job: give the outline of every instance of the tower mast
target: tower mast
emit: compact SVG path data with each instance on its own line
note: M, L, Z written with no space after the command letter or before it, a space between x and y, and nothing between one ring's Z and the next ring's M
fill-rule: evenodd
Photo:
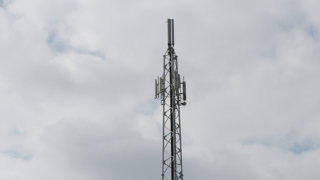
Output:
M162 180L183 180L182 152L181 139L181 129L180 110L180 106L186 105L186 83L183 78L182 82L179 72L178 74L178 59L174 49L174 19L168 19L168 48L166 52L163 56L163 74L155 80L155 98L161 100L161 104L163 108L163 121L162 154Z

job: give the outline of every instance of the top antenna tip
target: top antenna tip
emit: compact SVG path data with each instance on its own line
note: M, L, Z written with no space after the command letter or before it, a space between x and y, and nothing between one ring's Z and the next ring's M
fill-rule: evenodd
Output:
M168 22L168 45L170 46L174 46L174 19L168 19L167 24Z

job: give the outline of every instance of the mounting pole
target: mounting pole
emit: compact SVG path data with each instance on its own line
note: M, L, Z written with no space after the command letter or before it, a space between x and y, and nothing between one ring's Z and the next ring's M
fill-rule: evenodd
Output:
M180 110L180 106L186 105L186 81L181 82L180 74L178 72L178 65L177 56L174 49L174 19L168 19L168 48L166 52L163 57L163 72L162 76L155 80L155 98L160 99L163 107L163 126L162 149L162 180L183 180L182 152Z

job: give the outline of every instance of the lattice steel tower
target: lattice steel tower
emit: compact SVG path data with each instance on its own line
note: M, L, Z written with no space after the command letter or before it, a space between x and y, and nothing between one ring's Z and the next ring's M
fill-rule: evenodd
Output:
M163 74L155 80L155 98L161 100L161 104L163 108L163 128L162 151L162 180L183 180L182 150L181 141L181 127L180 110L180 106L186 105L186 83L183 77L182 81L178 72L178 59L174 49L174 19L168 19L168 48L166 52L163 56Z

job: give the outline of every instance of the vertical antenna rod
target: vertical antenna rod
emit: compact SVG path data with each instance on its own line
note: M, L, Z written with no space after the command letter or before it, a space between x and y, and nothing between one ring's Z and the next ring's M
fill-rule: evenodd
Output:
M174 20L172 19L168 19L167 24L168 22L168 46L174 46Z
M186 105L186 81L181 82L180 75L178 72L178 67L177 56L174 49L174 19L168 19L168 48L166 52L163 57L163 73L161 77L155 80L155 97L161 100L161 102L163 109L163 126L162 149L162 180L183 180L182 156L181 135L180 107L181 106Z

